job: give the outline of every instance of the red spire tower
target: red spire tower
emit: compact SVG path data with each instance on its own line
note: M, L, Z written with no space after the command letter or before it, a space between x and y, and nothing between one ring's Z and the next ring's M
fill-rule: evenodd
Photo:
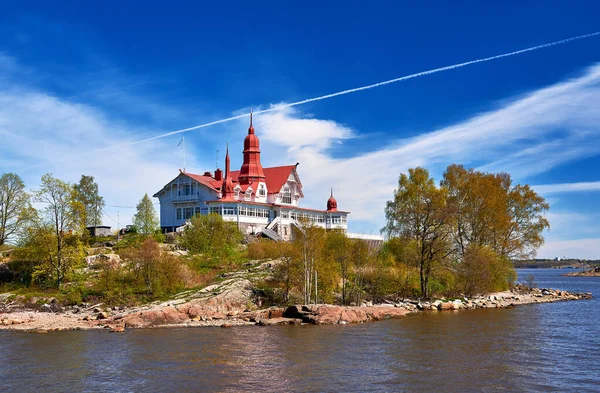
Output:
M333 195L333 189L331 189L331 195L327 202L327 211L330 212L334 212L338 211L337 208L337 202Z
M230 176L230 158L228 152L228 143L227 146L225 161L225 176L223 179L221 190L222 194L222 199L227 200L233 200L234 190L233 183Z
M252 112L250 112L250 124L247 135L244 141L243 162L238 179L240 184L248 184L258 180L264 180L265 176L263 168L260 161L260 155L259 140L255 133L252 123Z

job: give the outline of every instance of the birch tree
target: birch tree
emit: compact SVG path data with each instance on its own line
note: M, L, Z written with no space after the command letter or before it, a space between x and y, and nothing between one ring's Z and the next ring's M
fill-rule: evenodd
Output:
M418 252L416 264L419 270L421 295L429 298L429 280L433 271L452 253L449 246L450 234L448 222L449 216L446 203L446 191L442 188L438 188L426 169L418 167L409 170L409 175L401 174L399 179L398 188L394 193L394 199L387 202L385 211L387 224L382 230L389 237L401 237L412 240L416 243Z
M33 213L30 203L30 195L26 192L24 183L20 177L13 173L5 173L0 178L0 246L15 239L24 230L26 225L31 218Z

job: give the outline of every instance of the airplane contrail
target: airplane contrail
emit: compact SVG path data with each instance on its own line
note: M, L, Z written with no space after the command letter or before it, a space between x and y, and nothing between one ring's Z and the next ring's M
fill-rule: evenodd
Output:
M582 35L531 47L507 53L469 61L448 66L433 69L412 74L380 82L368 85L303 100L291 103L282 104L266 109L253 112L255 115L274 111L340 96L370 89L419 77L464 67L466 66L521 54L571 42L600 35L600 31L588 34ZM249 114L243 114L187 128L174 131L135 141L124 144L127 145L137 144L154 140L207 127L214 125L232 121L249 116Z
M497 55L433 69L412 74L376 83L324 95L291 103L282 104L266 109L253 112L255 115L265 113L271 112L287 108L336 97L387 85L420 77L433 74L456 69L471 65L513 56L546 48L600 35L600 32L594 32L544 44L534 46L519 50ZM242 114L178 130L134 141L126 142L96 149L93 152L97 152L111 149L139 144L151 141L216 125L247 117L250 114ZM88 155L89 152L81 155L81 156ZM68 158L75 158L75 156Z

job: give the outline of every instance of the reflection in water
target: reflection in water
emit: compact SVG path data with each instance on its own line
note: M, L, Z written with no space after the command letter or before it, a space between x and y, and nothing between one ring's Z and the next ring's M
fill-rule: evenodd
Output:
M7 332L0 332L0 392L50 391L215 392L261 391L322 392L327 391L386 392L409 391L562 391L593 392L599 387L600 359L597 350L599 343L596 321L600 319L600 300L523 306L512 309L484 310L422 314L401 319L361 325L221 328L128 330L125 334L109 334L105 331L59 332L42 335ZM559 276L560 270L535 270L536 281L542 286L600 293L600 279L565 278Z

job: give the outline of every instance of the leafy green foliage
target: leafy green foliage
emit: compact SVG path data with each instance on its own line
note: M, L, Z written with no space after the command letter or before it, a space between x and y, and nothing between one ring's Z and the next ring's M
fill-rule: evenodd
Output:
M394 194L394 200L388 202L386 208L386 226L381 230L391 238L386 251L410 267L414 265L419 271L421 295L427 297L434 293L461 293L470 295L506 289L514 283L515 275L509 258L532 256L544 240L541 233L550 226L543 215L550 206L527 185L513 185L510 177L507 173L492 174L484 173L452 164L447 170L438 188L426 170L422 168L409 169L409 175L401 174L398 188Z
M239 256L239 245L243 238L235 223L224 221L220 215L213 214L207 215L197 215L193 217L180 238L179 241L182 246L193 252L202 254L207 258L218 260L222 265L228 262L235 261Z
M0 178L0 246L10 241L15 241L22 232L27 223L34 217L34 211L30 204L30 196L25 190L25 184L19 176L13 173L5 173Z
M159 222L157 214L151 199L149 198L148 194L145 194L136 207L137 211L133 218L133 223L138 229L140 233L147 234L153 234L157 229L159 225Z
M102 210L105 204L104 199L99 194L98 184L94 180L93 176L82 175L79 183L74 185L74 200L81 205L82 209L79 219L83 227L102 225Z

